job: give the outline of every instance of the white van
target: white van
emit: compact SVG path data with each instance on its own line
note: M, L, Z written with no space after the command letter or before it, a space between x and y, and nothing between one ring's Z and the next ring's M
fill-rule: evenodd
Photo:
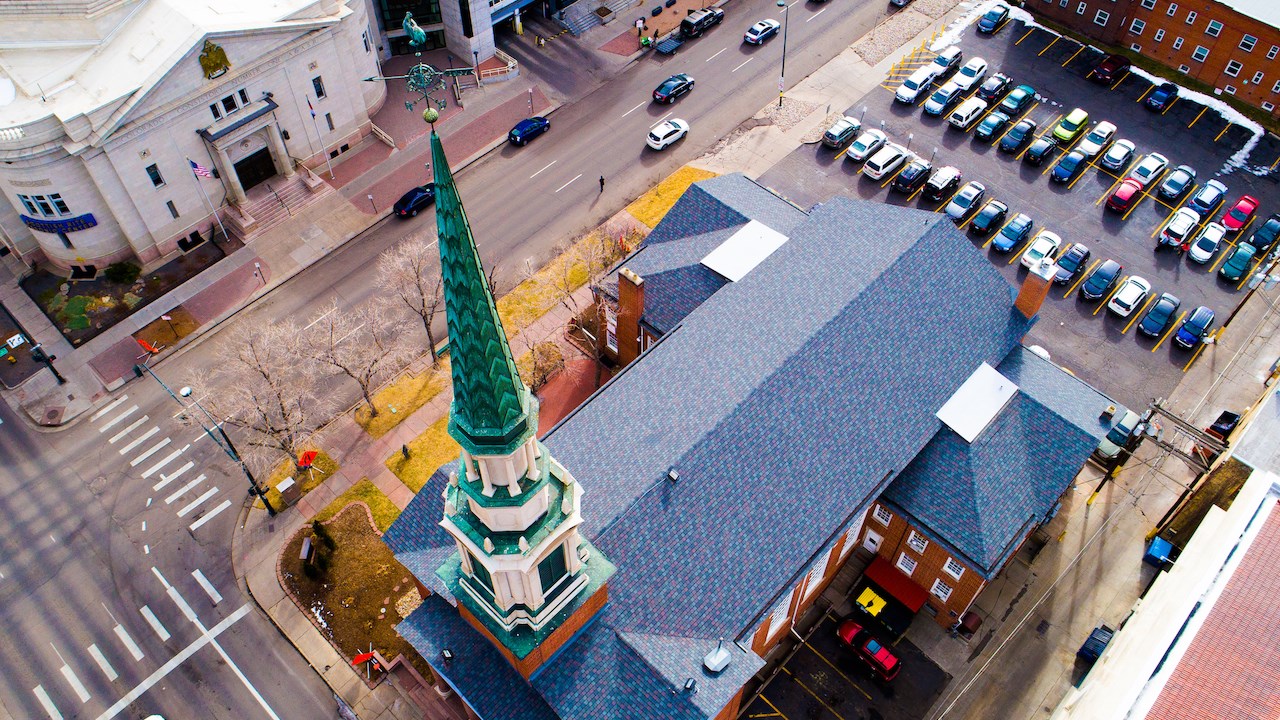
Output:
M988 102L976 97L970 97L954 110L948 118L949 125L960 130L966 130L988 109Z
M916 70L900 85L895 94L895 101L908 104L914 103L922 92L927 92L936 79L939 73L938 65L931 63Z

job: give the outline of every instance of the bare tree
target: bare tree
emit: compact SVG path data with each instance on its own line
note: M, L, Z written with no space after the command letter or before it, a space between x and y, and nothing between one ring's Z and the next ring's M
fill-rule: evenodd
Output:
M435 352L437 340L433 324L434 319L443 308L443 282L439 267L437 244L423 233L409 238L383 253L378 262L379 286L419 318L426 334L433 365L439 364Z
M302 352L319 367L330 372L345 376L357 384L372 416L379 414L373 398L373 391L387 376L399 370L407 361L410 354L397 331L397 319L390 299L372 301L355 310L344 310L338 307L336 300L316 316L304 332L305 345Z

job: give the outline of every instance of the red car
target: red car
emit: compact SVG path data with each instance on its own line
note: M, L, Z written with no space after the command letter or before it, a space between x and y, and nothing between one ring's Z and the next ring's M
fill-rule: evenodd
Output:
M877 677L887 682L896 677L900 670L901 664L898 657L858 623L852 619L843 621L838 627L837 632L838 639L858 656L860 660L870 667Z
M1133 179L1125 179L1107 199L1106 206L1110 210L1118 212L1125 212L1131 208L1142 194L1143 186Z
M1231 233L1239 232L1250 222L1257 209L1259 202L1256 198L1245 194L1229 209L1225 212L1222 221L1223 226Z

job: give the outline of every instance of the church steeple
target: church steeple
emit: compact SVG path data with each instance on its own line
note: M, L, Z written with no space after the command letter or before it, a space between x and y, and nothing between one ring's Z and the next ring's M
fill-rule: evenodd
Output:
M607 601L606 581L616 569L580 535L582 487L537 438L538 402L519 377L440 138L433 129L430 138L435 181L437 225L449 336L453 390L449 434L463 447L457 470L450 473L440 525L454 537L459 551L436 571L458 602L459 613L484 632L526 678L571 637Z

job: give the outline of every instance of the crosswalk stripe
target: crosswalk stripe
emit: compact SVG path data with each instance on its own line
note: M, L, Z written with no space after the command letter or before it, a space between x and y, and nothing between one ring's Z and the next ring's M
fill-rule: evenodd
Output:
M118 624L114 627L114 631L136 662L144 659L144 654L140 648L123 627L122 625Z
M215 494L219 490L216 486L211 488L180 510L177 514L178 517L183 517L188 514L200 504Z
M139 409L139 406L135 404L122 412L104 424L99 428L99 432L103 433L115 425L120 422Z
M224 599L212 584L203 574L198 568L190 573L209 596L215 606ZM223 505L229 505L231 501L227 500Z
M63 717L57 709L52 700L42 686L38 685L33 688L33 692L45 711L52 720L63 720Z
M130 467L135 467L146 460L152 455L171 443L171 439L167 437L131 461L130 462Z
M149 420L149 415L144 415L109 439L109 443L113 444L115 443Z
M140 609L141 613L162 641L166 641L170 639L171 635L152 611L147 605L143 605Z
M61 666L60 671L82 703L87 703L91 698L90 694L83 684L68 665L65 664Z
M194 461L188 461L186 464L167 476L162 473L160 482L153 486L153 491L159 491L175 479L183 474L194 466Z
M91 422L95 422L100 418L123 403L128 399L128 395L124 394L107 405L95 412L90 418Z
M206 479L205 474L200 474L199 476L186 485L176 491L165 499L165 504L171 504L187 492Z
M230 499L224 499L224 501L206 514L192 523L189 527L190 531L194 531L217 515L231 505Z
M153 426L152 428L141 436L119 450L121 455L125 455L152 436L159 432L158 426Z
M89 653L97 663L109 681L115 681L119 676L101 651L94 643L87 647Z
M178 449L153 466L142 473L141 478L146 479L170 462L180 456L186 450L190 448L189 444L180 449Z

